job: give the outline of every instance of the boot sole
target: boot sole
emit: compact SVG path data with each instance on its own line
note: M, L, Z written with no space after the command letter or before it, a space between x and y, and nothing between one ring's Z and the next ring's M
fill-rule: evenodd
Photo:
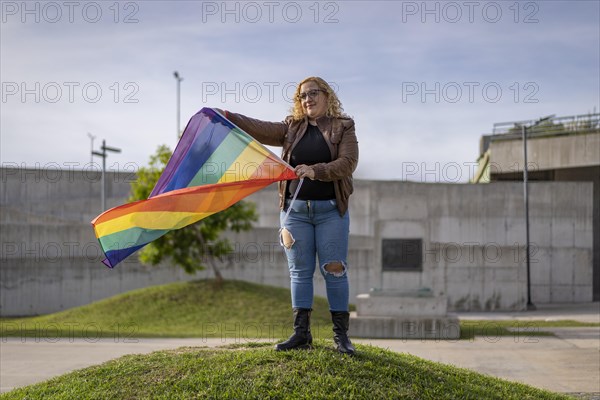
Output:
M302 350L308 350L312 349L312 345L310 344L303 344L305 345L301 345L289 348L280 348L276 346L275 347L275 351L283 351Z
M341 354L344 354L350 356L354 356L356 352L357 351L348 351L350 352L343 351L338 347L340 346L336 346L336 351Z

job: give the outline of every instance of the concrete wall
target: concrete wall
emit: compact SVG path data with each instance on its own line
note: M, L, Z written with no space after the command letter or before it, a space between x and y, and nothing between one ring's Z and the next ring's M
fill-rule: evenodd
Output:
M373 182L370 186L372 198L382 199L370 212L376 220L375 243L380 243L382 238L423 238L424 263L422 272L382 272L381 285L385 288L408 290L418 287L430 287L436 294L448 296L449 310L516 310L524 308L526 300L525 228L522 184L501 182L487 185L459 185ZM530 237L533 253L531 257L532 299L534 303L592 301L592 183L547 183L530 184ZM380 246L376 250L375 266L381 270Z
M600 165L600 132L583 134L531 138L527 140L528 152L528 162L531 169L545 170L593 166ZM521 140L492 140L489 147L492 155L492 174L496 171L503 172L515 172L523 170L523 145Z
M594 183L593 208L593 279L593 297L595 301L600 300L600 131L591 133L541 137L533 137L528 140L528 158L530 179L535 180L568 181L585 181ZM523 142L519 139L503 139L501 134L489 143L491 180L520 180L523 168Z
M349 258L352 298L373 288L416 289L423 286L448 297L450 310L518 310L525 306L526 287L522 184L505 182L482 185L425 184L421 183L358 181L351 202L351 242ZM76 171L51 179L42 171L0 169L1 286L0 297L0 316L43 314L77 306L129 290L156 284L212 276L209 270L191 276L167 265L148 267L140 265L134 255L111 271L101 264L100 252L89 221L99 213L99 180L91 174ZM543 182L531 184L531 241L535 244L532 265L532 296L535 303L591 301L592 183ZM231 236L236 251L220 263L226 279L239 279L285 287L289 286L287 267L277 239L278 214L275 185L249 197L257 203L260 218L254 231ZM424 238L424 263L422 272L381 272L381 238ZM121 204L127 197L131 175L108 174L108 206ZM316 294L325 296L323 278L316 272Z

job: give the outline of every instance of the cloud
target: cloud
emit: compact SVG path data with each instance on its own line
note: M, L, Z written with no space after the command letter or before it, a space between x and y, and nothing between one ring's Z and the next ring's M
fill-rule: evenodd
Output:
M494 122L531 119L550 114L568 115L585 113L600 105L598 71L600 67L598 3L557 1L517 3L507 2L495 2L501 7L502 17L494 23L491 2L478 3L471 20L468 11L460 1L461 17L456 23L447 2L276 2L272 9L259 2L150 2L100 3L102 18L93 24L77 9L72 23L65 17L55 23L29 20L22 24L20 14L7 15L0 28L2 86L1 155L3 163L89 162L89 132L113 146L123 148L123 153L110 156L115 163L143 165L159 144L176 145L175 69L185 78L181 84L181 125L203 106L216 106L268 120L283 120L290 106L289 96L296 82L309 75L323 76L336 87L347 112L356 119L361 151L358 176L374 179L406 179L402 165L468 165L478 157L479 136L490 132ZM56 101L56 86L63 91ZM93 97L99 87L101 98Z

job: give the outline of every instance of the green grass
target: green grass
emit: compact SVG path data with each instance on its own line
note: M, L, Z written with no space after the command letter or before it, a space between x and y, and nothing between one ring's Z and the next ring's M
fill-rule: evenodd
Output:
M336 354L331 341L316 340L314 350L277 353L271 349L272 343L247 342L227 345L217 349L189 348L125 357L58 377L49 381L12 391L0 398L266 398L336 398L477 399L481 398L516 399L561 399L566 397L445 365L372 347L357 345L359 354L352 358ZM1 336L63 337L68 336L89 338L112 337L122 339L141 337L234 337L241 339L262 338L277 340L288 336L291 330L291 320L289 290L245 282L229 281L218 287L210 280L169 284L129 292L85 306L41 317L0 320ZM542 335L544 327L599 326L568 321L461 321L462 337L516 335L510 329L519 328L521 335ZM316 297L312 319L312 331L315 338L331 338L331 323L326 299Z
M176 350L155 352L148 355L131 355L61 376L48 381L15 390L2 395L0 399L47 398L59 399L162 398L166 399L219 398L332 399L345 398L368 399L564 399L568 397L521 384L510 382L454 367L424 360L407 354L400 354L374 347L358 345L356 357L342 356L333 350L332 341L315 341L315 349L307 351L276 352L269 348L271 344L255 344L246 348L227 348L215 349L181 348Z
M138 337L227 337L279 339L290 335L292 319L290 293L287 289L239 281L226 281L218 287L213 280L174 283L135 290L84 306L44 316L0 320L1 336L74 337L94 338L101 337L112 337L123 339ZM315 337L331 337L331 322L326 299L317 297L312 315L312 332Z
M212 279L192 282L167 284L136 290L84 306L45 316L0 320L0 336L53 338L58 337L81 337L89 339L109 337L121 340L145 337L197 337L201 338L224 337L246 339L260 338L277 340L288 336L291 332L292 317L289 290L280 288L239 281L227 281L217 287ZM546 336L552 334L544 331L545 327L599 326L599 324L580 323L575 321L477 321L465 320L461 322L461 339L471 339L476 336L492 337L503 336ZM316 297L312 317L312 333L317 338L331 338L331 323L326 299Z

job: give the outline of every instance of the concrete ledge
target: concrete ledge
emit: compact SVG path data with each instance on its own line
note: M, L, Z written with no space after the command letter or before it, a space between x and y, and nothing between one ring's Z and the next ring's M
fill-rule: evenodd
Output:
M359 338L377 338L400 339L460 339L460 327L458 317L453 314L441 317L428 317L416 316L394 317L372 316L358 316L354 311L351 316L349 336Z
M394 295L385 296L381 295L359 294L356 298L356 311L358 316L404 317L416 316L425 317L444 317L447 312L447 299L445 296L425 297Z

